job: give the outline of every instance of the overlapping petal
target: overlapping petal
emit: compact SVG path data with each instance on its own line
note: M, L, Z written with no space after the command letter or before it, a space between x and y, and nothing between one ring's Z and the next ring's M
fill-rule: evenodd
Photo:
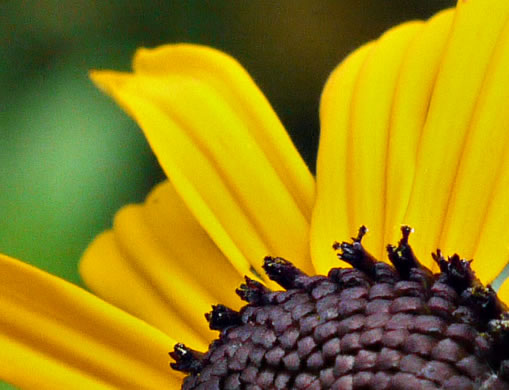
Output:
M509 66L509 18L498 40L471 122L468 136L451 196L442 245L450 251L456 246L458 251L464 250L468 256L473 255L476 272L483 280L490 282L497 277L509 260L509 233L506 222L509 218L509 162L507 157L509 153L509 115L506 102L509 101L509 76L507 70Z
M497 45L509 13L509 3L498 1L459 1L456 9L456 13L447 47L442 59L419 146L415 179L405 218L405 222L415 227L414 246L423 257L443 244L447 244L447 250L459 251L462 256L469 257L473 255L473 248L469 243L478 239L468 227L464 226L465 218L454 227L462 237L461 244L449 234L449 242L456 242L459 246L452 250L443 234L445 225L453 227L454 221L449 222L447 216L449 208L452 212L449 216L459 221L460 213L470 214L469 209L459 212L455 212L451 203L451 195L455 188L460 166L470 159L474 165L483 162L468 154L467 140L472 133L472 121L478 108L479 100L487 78ZM469 208L483 207L475 203L475 191L467 188L463 189L460 182L457 190L472 201ZM475 263L481 263L489 259L478 258ZM476 180L476 176L470 176L470 180ZM494 169L486 165L484 169ZM483 187L480 191L490 191Z
M438 16L425 27L416 22L403 25L386 33L379 41L373 43L371 49L363 48L352 54L331 76L322 95L321 108L321 137L317 170L317 198L313 216L312 239L313 262L320 272L326 272L332 266L337 266L337 261L331 248L332 242L354 236L360 225L367 225L371 231L366 240L367 248L383 259L384 229L392 230L394 215L401 214L401 209L394 206L399 198L404 202L409 195L413 177L398 178L401 182L393 195L391 191L395 180L395 174L387 169L396 165L403 159L410 158L402 170L412 173L412 167L415 162L415 151L425 109L429 100L430 89L429 84L433 82L433 66L437 59L452 12ZM421 58L419 64L410 57L423 48L432 47L435 51Z
M346 184L347 164L346 150L347 140L346 128L350 118L350 104L358 73L373 44L368 44L353 53L332 73L324 89L320 108L321 132L321 139L317 162L317 197L313 214L311 234L311 250L314 266L318 273L327 273L330 268L337 266L337 259L332 249L332 243L342 237L347 237L351 234L349 223L349 211L346 206L349 195Z
M142 321L125 313L78 287L16 260L0 254L0 339L2 362L0 366L0 376L14 385L24 388L53 389L116 389L146 389L178 388L181 376L168 370L168 351L174 343L173 339Z
M359 73L351 103L350 119L348 129L346 185L349 192L348 202L350 231L354 234L360 225L367 225L371 231L378 233L368 235L364 243L369 250L380 259L383 255L383 233L385 214L385 183L388 142L390 135L390 117L395 88L402 62L409 45L422 28L422 22L410 22L391 29L382 36L366 59Z
M407 224L416 229L411 242L419 258L428 266L433 266L430 253L440 247L447 254L457 253L466 258L474 257L473 267L484 282L491 282L501 271L509 259L508 246L501 244L509 239L503 226L508 216L509 203L507 149L509 115L504 107L509 94L508 59L508 28L509 3L496 1L485 2L459 2L457 8L437 14L403 44L405 35L413 27L394 29L380 38L362 64L348 59L333 73L322 96L321 111L322 130L317 173L317 197L312 226L312 250L314 262L322 273L332 265L333 253L326 244L353 235L361 224L367 225L371 230L364 242L369 250L379 258L385 257L384 246L398 240L400 225ZM347 88L339 80L349 72L351 79ZM351 57L359 57L363 49ZM398 33L401 45L397 46Z
M98 237L85 253L81 263L80 270L86 284L102 297L145 320L182 342L197 349L204 349L215 334L209 330L203 314L211 310L211 304L224 303L235 309L241 302L232 292L240 285L242 279L182 202L169 182L164 182L154 189L144 204L127 206L118 213L115 219L113 231L107 232Z
M454 16L454 10L450 9L441 12L430 19L416 35L407 49L401 65L395 87L391 111L386 166L384 244L398 242L401 235L400 227L407 208L409 199L413 184L419 143L440 64L448 39ZM420 259L429 266L430 257Z
M313 179L267 101L244 70L231 58L212 49L189 45L174 45L152 50L140 50L136 56L133 75L110 72L91 73L94 81L114 97L139 123L166 173L189 208L240 273L247 274L253 269L262 275L261 264L265 255L284 255L292 259L305 270L312 271L308 247L309 224L314 188Z

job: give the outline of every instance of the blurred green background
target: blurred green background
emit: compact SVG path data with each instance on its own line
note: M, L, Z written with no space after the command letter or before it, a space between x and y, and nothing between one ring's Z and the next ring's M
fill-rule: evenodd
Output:
M93 68L129 69L131 56L138 46L151 47L168 42L194 42L213 46L232 54L247 68L274 106L308 164L314 168L319 132L318 105L321 89L330 71L349 52L395 24L409 19L429 17L438 10L454 5L454 0L387 0L179 1L151 1L141 2L118 0L100 2L43 0L39 1L5 1L0 1L0 147L0 251L19 258L80 285L77 262L86 245L96 234L110 226L113 215L123 204L141 201L153 185L161 180L164 176L136 125L90 83L86 72Z

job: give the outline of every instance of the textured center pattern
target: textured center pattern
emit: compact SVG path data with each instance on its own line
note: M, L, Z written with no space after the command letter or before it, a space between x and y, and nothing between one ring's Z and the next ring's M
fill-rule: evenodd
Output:
M441 389L454 390L487 389L509 389L504 377L507 353L505 311L492 289L481 286L470 269L469 263L455 257L445 260L438 252L435 257L443 273L434 275L415 260L407 243L408 230L397 248L387 248L394 267L374 260L364 251L360 244L363 229L353 244L342 243L337 247L343 251L340 256L356 268L332 269L328 276L306 276L283 258L266 258L264 267L269 277L285 287L286 291L273 292L248 277L237 293L249 303L238 313L218 304L207 316L212 329L220 330L220 336L204 355L178 344L172 355L177 361L171 365L176 369L189 373L183 384L182 389L370 389L377 390L400 389Z

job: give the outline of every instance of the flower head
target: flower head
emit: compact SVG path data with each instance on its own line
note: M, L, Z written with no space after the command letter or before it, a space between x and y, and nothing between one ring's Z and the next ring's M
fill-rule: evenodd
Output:
M127 206L117 214L112 229L98 236L84 254L80 270L87 285L98 295L119 309L84 291L5 256L0 257L0 306L6 314L0 322L1 343L6 357L0 372L5 379L23 387L72 388L180 388L183 375L168 368L166 355L175 344L173 367L197 377L220 345L231 336L253 340L251 323L264 327L271 307L287 304L300 315L320 312L318 301L346 290L344 298L329 298L347 320L370 310L364 299L374 288L397 307L381 314L407 315L421 337L407 360L416 371L420 348L426 348L440 364L423 365L413 374L424 388L472 388L472 381L506 388L507 353L491 347L506 343L507 331L505 308L489 286L506 266L509 255L509 234L504 224L509 216L508 114L505 105L509 97L509 2L499 0L468 0L423 22L411 22L398 26L354 52L332 72L323 92L320 109L321 134L316 183L269 104L245 70L232 58L211 48L189 45L169 45L136 52L132 73L97 71L91 73L93 81L110 95L138 122L169 179L155 188L143 204ZM332 356L314 356L312 343L334 340L339 328L319 323L309 325L315 337L308 341L300 328L301 353L281 364L278 350L263 358L270 368L306 364L326 372L327 378L289 376L294 386L332 386L340 369L330 373L330 362L353 363L333 345L327 351ZM383 389L375 377L368 346L378 353L391 346L385 342L371 342L382 329L380 323L361 349L354 349L368 374L360 386ZM470 334L453 334L450 327L469 324L478 347L470 356L479 364L458 366ZM283 335L296 320L285 324L282 316L268 337L283 350ZM369 226L351 243L340 244L342 263L338 260L332 243L355 235L362 225ZM431 342L426 324L450 331ZM316 276L349 262L355 270L331 271L328 278ZM411 256L406 227L400 240L401 225L414 227ZM394 268L373 259L385 260L385 246L400 241L388 251ZM233 293L240 285L239 295L250 303L238 314L240 303ZM217 334L221 330L220 342L212 344L206 357L194 350L204 351ZM504 284L498 296L509 302L509 283ZM405 380L386 381L388 388L403 388ZM356 333L367 329L348 329L351 348ZM271 387L277 375L271 377L258 387ZM216 305L205 323L202 314L210 311L210 305ZM448 341L464 337L458 348ZM278 293L277 282L291 291ZM403 370L399 364L380 371ZM305 295L299 304L290 295ZM336 386L358 386L351 380ZM188 379L185 386L200 385Z

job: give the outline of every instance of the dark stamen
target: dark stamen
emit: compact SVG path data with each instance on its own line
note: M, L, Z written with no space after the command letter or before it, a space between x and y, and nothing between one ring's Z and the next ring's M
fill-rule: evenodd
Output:
M401 226L402 237L397 247L390 245L387 246L387 250L389 259L403 280L408 280L417 282L427 289L429 287L433 284L434 280L432 272L427 268L421 265L409 244L409 235L414 231L408 226Z
M210 330L217 330L221 331L233 326L241 324L241 315L237 312L223 305L220 304L212 306L213 311L204 315L209 323Z
M336 243L333 245L333 249L342 251L337 255L340 259L348 263L357 269L365 273L371 277L375 277L375 265L377 264L377 260L368 253L361 244L362 239L367 232L367 228L364 226L360 226L357 237L352 237L352 243L344 242L340 243Z
M199 372L202 368L202 362L204 354L186 347L183 343L179 343L174 346L174 351L168 354L175 360L175 363L170 363L170 366L175 370L182 372L191 374L195 374Z
M473 308L477 315L480 322L480 328L481 330L486 327L491 320L495 320L501 318L502 314L507 311L506 305L500 301L495 292L490 285L485 287L480 284L467 289L461 294L461 298L471 307Z
M445 278L447 283L452 287L460 294L467 289L473 287L482 285L471 268L471 261L469 261L462 259L456 254L450 257L446 260L439 249L431 255L439 267L442 273L440 278Z
M414 254L408 242L409 235L412 231L411 227L406 226L402 226L401 231L403 236L399 242L397 247L390 245L387 246L387 250L389 259L403 279L408 279L410 275L410 271L415 268L420 268L422 267L417 259Z
M266 256L265 258L263 267L270 279L276 282L281 286L286 289L303 288L309 278L309 277L297 268L291 263L283 258Z
M263 305L267 303L267 296L271 291L261 283L250 278L245 276L246 283L241 285L237 290L236 288L236 292L240 297L241 299L255 305Z
M471 267L472 260L468 261L460 258L460 256L456 254L450 257L446 260L439 249L432 256L439 266L441 271L440 279L455 289L457 293L461 295L462 300L470 306L475 312L480 323L479 329L484 330L491 320L499 319L504 312L507 311L507 307L499 300L495 291L489 285L484 287L482 283L477 277Z

